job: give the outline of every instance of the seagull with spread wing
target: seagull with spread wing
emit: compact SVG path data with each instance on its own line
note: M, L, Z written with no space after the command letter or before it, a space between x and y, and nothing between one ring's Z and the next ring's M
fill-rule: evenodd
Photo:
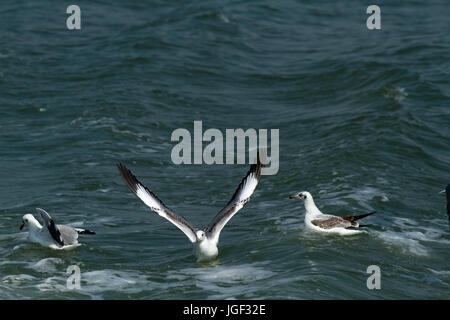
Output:
M36 210L41 216L44 223L43 227L32 214L27 214L23 216L20 230L27 226L29 230L28 239L32 242L38 243L44 246L54 249L59 249L70 250L80 245L77 240L79 234L95 234L95 232L85 229L75 228L65 225L56 225L52 217L44 210L36 207Z
M317 208L310 193L306 191L290 196L291 200L297 198L304 200L306 212L305 217L305 225L310 228L317 231L332 233L337 233L341 235L350 235L364 232L362 231L347 228L356 228L360 226L356 221L375 213L376 212L372 212L365 214L353 216L354 215L339 216L324 214Z
M217 245L219 240L219 236L221 231L228 221L241 209L246 205L257 186L261 176L261 171L262 165L258 157L256 164L252 164L249 171L243 179L229 202L214 218L204 231L198 230L185 219L181 216L176 214L171 210L149 189L142 184L123 164L119 163L117 166L121 176L132 192L138 197L157 214L171 222L183 232L195 246L194 251L198 261L204 261L211 260L217 257L218 253Z

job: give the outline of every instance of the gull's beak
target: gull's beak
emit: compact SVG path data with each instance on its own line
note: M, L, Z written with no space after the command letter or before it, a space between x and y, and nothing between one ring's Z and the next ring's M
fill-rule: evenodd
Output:
M297 195L293 195L289 196L290 199L294 199L300 197Z
M19 230L20 228L20 232L22 230L24 226L24 222L22 222L22 225L21 223Z

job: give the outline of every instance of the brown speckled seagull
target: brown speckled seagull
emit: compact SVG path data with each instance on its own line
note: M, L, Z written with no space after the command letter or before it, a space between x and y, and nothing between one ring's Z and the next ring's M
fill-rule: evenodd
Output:
M322 232L335 233L342 235L350 235L364 232L359 230L349 229L350 227L356 228L360 226L356 221L375 213L375 212L354 216L350 215L344 216L341 217L322 213L316 206L310 192L304 191L289 197L292 199L297 198L304 200L306 212L305 217L305 225L314 230Z

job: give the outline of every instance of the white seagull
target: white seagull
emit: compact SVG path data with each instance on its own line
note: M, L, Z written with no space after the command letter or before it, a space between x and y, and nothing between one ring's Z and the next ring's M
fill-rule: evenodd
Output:
M142 184L123 164L119 163L117 166L122 177L132 192L138 197L157 214L171 222L182 231L194 245L194 251L198 262L203 261L211 260L217 257L218 253L218 244L220 232L229 220L242 208L246 205L250 197L256 188L261 177L261 171L262 165L258 157L257 164L252 164L247 174L243 179L229 202L214 218L204 231L198 230L182 217L176 214L172 211L149 189Z
M317 231L331 233L337 233L341 235L350 235L365 232L357 230L347 229L351 227L356 228L360 226L356 220L366 217L375 213L375 212L354 216L349 215L341 217L322 213L316 206L310 192L304 191L289 197L292 199L297 198L304 200L306 212L305 219L305 225L310 228Z
M38 243L43 246L55 249L71 250L81 245L77 240L79 234L94 234L96 233L86 229L75 228L65 225L56 225L50 215L44 210L36 207L37 211L41 216L44 223L44 227L39 223L32 214L27 214L23 216L20 230L27 226L29 230L28 239L32 242Z

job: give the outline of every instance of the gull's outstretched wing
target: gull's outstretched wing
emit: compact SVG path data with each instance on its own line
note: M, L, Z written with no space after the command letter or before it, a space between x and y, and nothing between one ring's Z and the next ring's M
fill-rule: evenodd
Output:
M257 186L261 177L261 170L263 166L260 161L259 156L256 164L252 164L248 172L239 185L231 199L228 203L214 218L205 230L206 234L209 238L214 239L217 244L219 237L221 231L228 221L242 208L246 205Z
M58 228L56 226L53 220L49 214L44 210L40 208L36 208L36 210L41 216L44 222L44 224L47 229L52 237L59 245L64 246L64 242L60 232Z
M125 182L133 193L137 196L158 215L166 219L172 223L185 233L185 235L189 238L191 242L197 242L196 228L194 227L182 217L174 213L168 208L162 202L151 190L146 187L132 174L130 170L126 168L123 164L119 163L117 166L120 174Z

